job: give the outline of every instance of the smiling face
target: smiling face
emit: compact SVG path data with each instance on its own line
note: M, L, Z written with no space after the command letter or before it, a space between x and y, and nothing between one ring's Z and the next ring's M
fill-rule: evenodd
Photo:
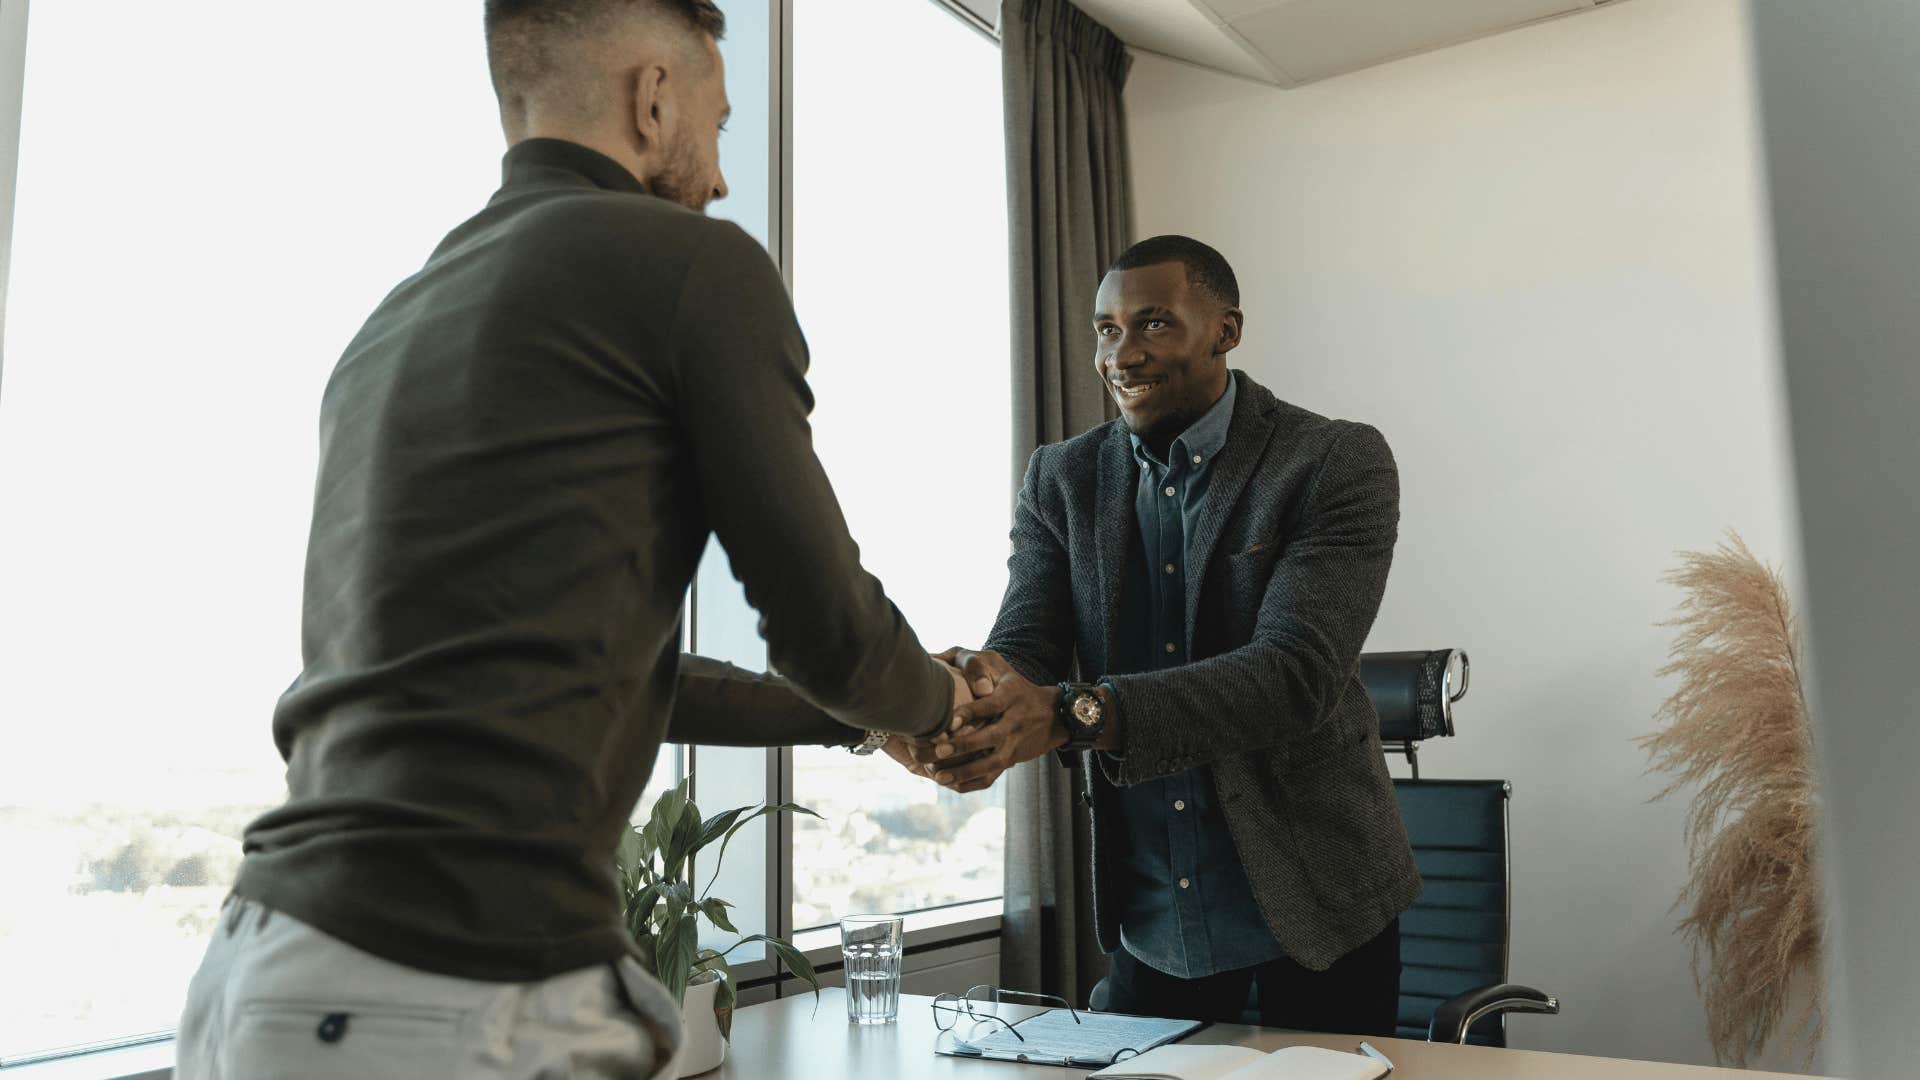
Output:
M1158 455L1225 393L1228 377L1225 354L1238 345L1243 316L1239 308L1226 305L1190 283L1185 263L1175 260L1107 273L1098 291L1095 304L1096 366L1128 427Z

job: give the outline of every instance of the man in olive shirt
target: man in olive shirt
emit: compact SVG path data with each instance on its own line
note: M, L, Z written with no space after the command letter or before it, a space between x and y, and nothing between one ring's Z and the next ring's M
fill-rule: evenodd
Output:
M180 1037L180 1076L655 1075L678 1044L677 1009L628 956L611 858L664 738L735 743L858 742L867 732L930 735L971 695L953 672L929 656L860 559L810 441L806 349L776 268L744 231L700 213L725 191L716 145L727 107L717 42L724 20L708 0L493 0L487 7L490 60L509 144L501 189L384 299L346 350L323 396L319 472L306 571L302 672L279 703L272 730L288 766L289 801L250 826L234 897L191 989ZM679 655L683 598L710 533L718 536L755 609L782 681Z

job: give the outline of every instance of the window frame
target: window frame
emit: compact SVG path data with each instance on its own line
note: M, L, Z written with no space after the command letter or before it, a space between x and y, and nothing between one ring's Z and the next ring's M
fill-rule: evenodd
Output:
M4 390L5 303L8 293L19 146L23 108L26 39L28 30L29 0L0 0L0 393Z

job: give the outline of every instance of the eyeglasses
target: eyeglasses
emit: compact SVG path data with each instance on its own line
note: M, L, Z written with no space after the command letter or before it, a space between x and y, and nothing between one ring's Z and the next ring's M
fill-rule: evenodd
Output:
M964 995L942 994L936 996L931 1005L936 1027L943 1032L955 1027L963 1016L976 1023L999 1026L1014 1035L1017 1040L1025 1042L1017 1027L1017 1022L1010 1022L994 1013L993 1006L1004 1001L1016 1004L1049 1004L1066 1010L1077 1025L1081 1022L1078 1014L1064 998L1053 995L1013 991L985 985L978 985L968 990Z

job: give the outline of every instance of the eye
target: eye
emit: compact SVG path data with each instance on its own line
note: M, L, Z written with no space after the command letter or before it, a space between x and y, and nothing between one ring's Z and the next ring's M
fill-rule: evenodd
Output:
M1112 326L1104 326L1097 328L1097 333L1103 337L1108 337L1112 336L1118 332L1117 328Z
M1165 327L1166 324L1164 320L1156 319L1148 319L1144 328L1150 330L1161 328Z

